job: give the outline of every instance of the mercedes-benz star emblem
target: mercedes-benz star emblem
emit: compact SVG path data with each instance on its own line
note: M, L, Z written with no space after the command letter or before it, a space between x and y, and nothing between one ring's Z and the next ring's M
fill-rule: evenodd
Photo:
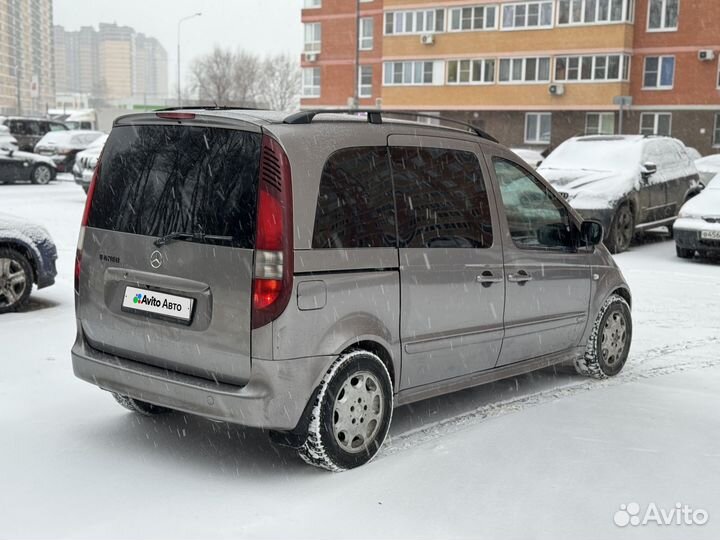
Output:
M150 263L152 267L152 268L156 269L160 267L161 266L163 262L163 258L161 253L157 250L156 250L151 253L150 259Z

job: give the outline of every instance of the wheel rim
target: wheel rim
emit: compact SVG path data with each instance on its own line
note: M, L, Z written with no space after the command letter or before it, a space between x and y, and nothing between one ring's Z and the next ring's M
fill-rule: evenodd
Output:
M628 331L626 318L622 312L615 311L606 319L602 334L601 343L601 357L603 362L610 372L620 368L623 363L623 355L627 341L627 337Z
M616 245L625 249L630 243L632 238L633 230L632 217L628 207L623 207L620 211L617 218L616 235Z
M375 439L380 429L385 412L384 393L378 378L373 374L367 371L361 371L350 375L341 386L334 403L333 412L333 434L336 442L345 452L354 453L365 452Z
M34 174L34 178L36 182L40 184L44 184L49 182L51 178L51 173L48 167L42 166L38 166L35 170Z
M18 261L8 258L0 258L0 307L8 307L17 303L24 294L27 283L25 272Z

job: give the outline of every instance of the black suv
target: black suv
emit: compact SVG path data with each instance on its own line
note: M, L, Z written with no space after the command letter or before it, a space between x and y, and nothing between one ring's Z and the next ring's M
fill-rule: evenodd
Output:
M0 117L0 125L4 125L8 127L11 135L17 139L19 148L22 151L33 152L35 146L45 134L51 131L64 131L69 130L67 126L61 122L38 118L16 117Z

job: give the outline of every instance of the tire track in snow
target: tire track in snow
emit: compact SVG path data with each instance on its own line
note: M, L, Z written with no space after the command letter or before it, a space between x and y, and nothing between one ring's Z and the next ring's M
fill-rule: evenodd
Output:
M410 449L491 419L518 412L531 407L574 396L584 392L695 369L703 369L720 366L720 355L712 359L685 361L651 367L644 366L649 361L681 352L706 347L710 345L720 344L720 336L710 338L689 340L670 345L650 349L629 358L625 369L616 377L603 380L588 379L578 377L579 381L550 389L484 405L465 413L441 420L389 437L380 455L379 459Z

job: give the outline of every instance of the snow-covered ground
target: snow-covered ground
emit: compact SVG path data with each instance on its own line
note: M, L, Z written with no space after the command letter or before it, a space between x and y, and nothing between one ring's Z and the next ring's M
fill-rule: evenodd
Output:
M617 258L634 292L634 341L627 367L619 377L603 382L545 371L397 409L389 441L373 464L338 475L309 468L287 451L273 447L262 431L214 423L179 413L156 419L140 418L120 408L108 394L73 377L69 353L75 330L72 291L72 270L77 231L84 203L83 190L68 181L41 187L30 185L0 186L0 211L30 218L48 228L59 246L59 275L55 286L35 293L23 313L0 315L0 538L391 538L720 538L720 264L676 259L672 242L658 235ZM614 525L613 517L623 504L639 503L642 516L650 503L667 512L678 503L708 512L706 525Z

